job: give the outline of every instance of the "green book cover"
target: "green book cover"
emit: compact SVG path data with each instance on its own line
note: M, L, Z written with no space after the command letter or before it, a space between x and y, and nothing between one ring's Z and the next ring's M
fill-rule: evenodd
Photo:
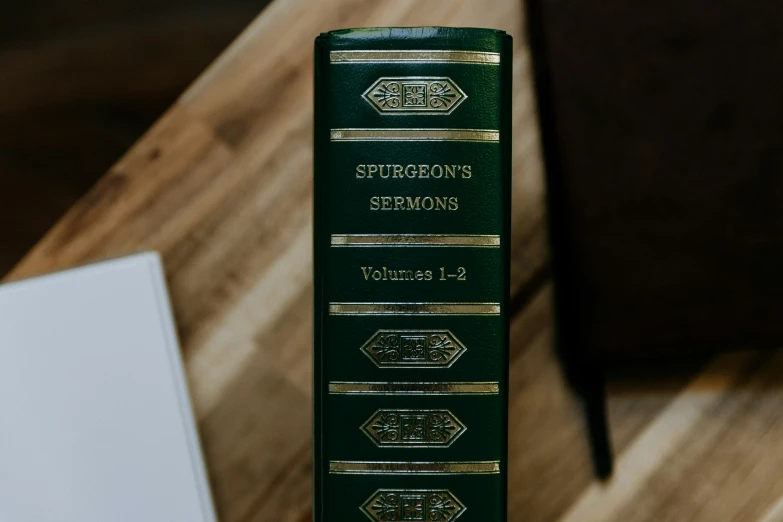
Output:
M509 239L510 235L511 39L505 32L490 29L419 27L351 29L322 34L315 41L314 392L314 521L319 522L384 521L497 522L506 521L507 459Z

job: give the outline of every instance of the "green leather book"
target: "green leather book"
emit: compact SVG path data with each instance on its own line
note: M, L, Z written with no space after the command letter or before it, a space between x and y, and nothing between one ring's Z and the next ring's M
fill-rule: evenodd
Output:
M500 30L420 27L337 30L317 37L315 44L315 188L314 249L315 265L314 418L315 425L314 518L316 522L386 521L495 522L506 521L509 240L510 234L511 38Z

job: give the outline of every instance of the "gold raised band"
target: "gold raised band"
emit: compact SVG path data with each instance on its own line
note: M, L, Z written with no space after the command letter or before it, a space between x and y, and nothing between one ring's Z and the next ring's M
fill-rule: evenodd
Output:
M499 393L499 382L493 382L356 382L334 381L329 383L329 394L362 394L385 395L417 395L421 394L432 395L495 395Z
M451 302L430 302L426 303L404 302L393 303L389 302L334 302L329 304L329 315L440 315L444 316L465 315L500 315L500 303L473 303Z
M500 470L500 461L470 461L448 462L386 462L364 461L329 461L329 473L334 474L416 474L422 475L461 474L498 474Z
M388 129L376 128L344 128L342 129L331 129L330 138L332 142L353 141L449 141L472 142L499 142L500 134L499 130L477 129L441 129L431 128L427 129L407 128Z
M422 246L476 247L499 248L500 244L500 235L466 235L444 234L335 234L331 236L331 247L397 247Z
M333 64L360 63L418 62L441 63L460 63L490 65L495 66L500 64L500 54L491 52L449 50L399 50L395 51L377 50L348 50L346 51L330 51L330 62Z

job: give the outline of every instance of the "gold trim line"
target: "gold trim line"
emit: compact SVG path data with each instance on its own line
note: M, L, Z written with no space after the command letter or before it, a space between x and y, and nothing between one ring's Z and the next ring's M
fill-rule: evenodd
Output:
M359 382L333 381L328 384L329 394L362 394L385 395L417 395L421 394L432 395L495 395L499 393L499 382L493 382Z
M447 462L386 462L364 461L329 461L329 474L409 474L434 475L447 474L451 475L462 474L500 474L500 461L469 461Z
M462 247L481 247L498 248L500 244L500 235L467 235L443 234L332 234L331 239L331 247L382 247L435 246Z
M496 66L500 64L500 54L492 52L450 50L399 50L395 51L379 50L347 50L343 51L330 51L330 64L359 63L419 62L438 63L463 63Z
M483 303L441 302L418 303L412 302L385 303L381 302L334 302L329 304L329 315L437 315L446 316L469 315L491 315L496 316L500 314L500 303Z
M497 130L485 129L458 129L418 128L344 128L330 130L330 138L332 142L355 141L448 141L471 142L499 142L501 133Z

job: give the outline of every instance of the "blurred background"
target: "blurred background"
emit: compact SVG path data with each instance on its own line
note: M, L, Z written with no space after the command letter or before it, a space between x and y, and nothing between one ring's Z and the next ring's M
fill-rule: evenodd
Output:
M4 6L0 24L0 221L3 225L3 247L0 251L0 275L8 271L80 196L150 127L184 90L266 5L267 0L174 0L162 2L147 0L43 0L36 2L15 2Z

